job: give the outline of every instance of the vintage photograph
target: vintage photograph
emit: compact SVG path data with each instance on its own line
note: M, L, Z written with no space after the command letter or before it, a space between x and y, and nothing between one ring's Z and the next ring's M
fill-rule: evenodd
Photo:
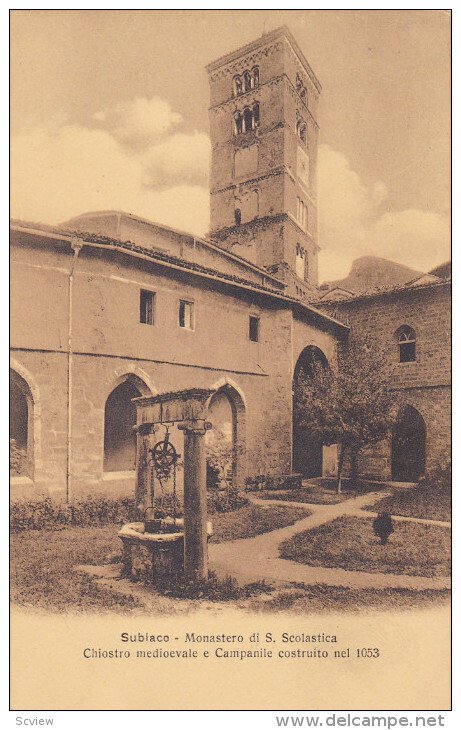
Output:
M315 659L321 689L309 706L396 709L450 709L451 446L450 11L439 10L15 10L11 12L11 236L10 487L12 660L12 709L233 709L226 690L210 689L210 671L258 676L241 709L273 709L284 704L302 709L302 690ZM166 672L153 695L140 685L122 691L90 689L97 675ZM287 687L269 691L264 676L287 671ZM165 690L162 682L188 671L187 689ZM192 662L207 686L195 695ZM33 680L29 663L32 636L37 638ZM356 672L381 686L372 696ZM72 692L55 678L75 673ZM319 678L342 675L334 691ZM386 687L378 677L396 675Z

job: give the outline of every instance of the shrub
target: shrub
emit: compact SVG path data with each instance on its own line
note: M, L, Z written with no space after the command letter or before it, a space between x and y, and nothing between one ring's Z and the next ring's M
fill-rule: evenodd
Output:
M18 445L14 438L10 438L10 476L20 476L25 473L27 456L26 451L18 446Z
M220 480L220 473L217 467L215 466L207 459L206 468L206 481L207 489L211 490L215 490L219 488Z
M161 585L155 587L165 595L178 598L197 599L207 599L211 601L228 601L251 597L251 596L263 593L268 593L273 590L272 586L263 581L254 582L240 587L234 577L228 576L226 578L220 579L215 573L210 571L209 576L207 580L189 582L184 578L179 580L176 578L172 581L166 581Z
M302 474L293 473L288 475L259 475L247 478L245 482L246 489L249 491L270 490L286 490L301 489L302 483Z
M386 545L388 540L390 536L394 530L393 522L390 514L386 512L382 512L374 519L373 524L373 529L376 536L379 537L382 545Z
M90 496L84 500L68 503L53 500L48 497L39 500L14 502L10 508L10 527L13 532L34 529L38 530L47 529L55 529L66 526L92 526L125 522L139 518L139 512L135 506L133 500L128 498L117 500L96 496Z
M452 482L452 475L451 460L447 463L436 467L430 470L428 470L418 483L418 487L424 490L426 489L434 493L450 493Z
M114 499L103 496L92 495L82 500L66 503L52 499L48 497L31 501L18 501L11 504L10 511L10 527L12 532L18 532L28 530L59 529L66 526L73 527L84 527L99 526L109 524L120 524L137 520L142 520L144 516L132 498ZM248 501L235 490L231 489L227 492L212 492L208 494L208 510L210 514L234 511L248 504ZM159 496L155 500L155 508L156 514L161 510L165 516L173 516L173 512L178 517L183 516L183 505L177 497L175 511L173 494L167 493L163 497Z
M207 496L207 506L209 514L232 512L248 505L248 500L235 489L230 489L222 492L209 492Z

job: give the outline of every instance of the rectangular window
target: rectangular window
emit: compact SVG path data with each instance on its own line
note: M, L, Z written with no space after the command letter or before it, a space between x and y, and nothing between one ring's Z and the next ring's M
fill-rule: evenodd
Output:
M150 291L144 290L140 290L140 323L152 325L154 324L154 305L155 293Z
M306 205L303 200L298 197L297 200L297 213L296 217L298 222L301 227L305 230L307 229L308 219L308 210Z
M179 305L179 326L186 329L193 330L194 328L194 304L191 302L183 300L180 300Z
M259 340L260 321L259 317L253 316L249 316L249 339L254 342L258 342Z

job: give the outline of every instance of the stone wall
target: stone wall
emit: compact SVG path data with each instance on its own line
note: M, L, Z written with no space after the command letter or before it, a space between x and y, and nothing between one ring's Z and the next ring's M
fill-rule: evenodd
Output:
M419 287L408 287L402 290L322 305L322 309L332 314L339 314L341 318L347 316L350 326L350 345L365 346L378 354L382 368L400 406L411 405L422 415L426 426L426 468L430 469L449 460L451 444L451 398L450 394L451 340L451 308L450 285L442 285ZM364 475L381 478L391 478L391 445L389 441L366 451L362 456L361 470ZM403 363L399 362L399 350L395 332L401 325L409 325L416 332L416 361Z
M187 272L169 271L112 251L96 252L83 247L73 269L71 357L68 352L69 276L72 252L68 242L33 245L31 240L22 240L12 247L13 296L12 301L12 366L30 386L34 400L36 453L34 480L13 480L12 496L18 498L45 493L74 498L90 493L117 495L134 493L134 473L104 472L104 410L108 395L127 378L142 395L191 387L224 388L243 404L239 417L239 433L244 442L239 465L239 480L260 473L287 474L291 469L291 423L293 356L305 345L314 343L331 354L335 352L335 337L310 323L308 313L293 325L293 313L286 303L206 280L202 282ZM154 325L139 323L139 298L141 288L155 292ZM178 307L181 297L195 304L195 331L183 330L178 323ZM251 342L248 335L249 315L260 317L260 341ZM173 440L182 454L182 435L173 433ZM69 367L70 371L70 447L69 442ZM70 476L67 481L68 457Z

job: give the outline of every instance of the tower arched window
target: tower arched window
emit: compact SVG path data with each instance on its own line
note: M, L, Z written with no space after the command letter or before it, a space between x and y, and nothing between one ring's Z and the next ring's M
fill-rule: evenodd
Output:
M252 108L247 107L244 109L243 116L243 131L246 132L251 131L253 128L253 124L254 120Z
M234 114L234 135L237 135L243 132L243 119L242 115L240 111L236 111Z
M306 281L308 280L308 256L306 250L298 243L296 246L295 270L298 277Z
M234 77L233 82L233 92L234 96L237 96L243 93L243 85L241 77L237 75L237 76Z
M307 104L307 91L302 79L300 75L298 73L296 76L296 89L301 99Z
M305 144L307 140L307 128L305 123L301 123L299 127L299 137L301 141Z
M245 71L243 75L245 92L251 90L252 86L252 76L249 71Z
M252 68L252 88L258 88L259 86L259 68L260 67L256 66Z
M305 231L308 227L308 210L307 206L301 198L297 197L297 210L296 217L299 224Z
M253 128L255 129L259 127L260 119L260 107L258 102L253 103Z
M296 128L296 132L299 139L305 144L306 144L307 138L307 126L305 122L300 118L297 119Z
M234 214L235 218L235 223L238 227L241 223L241 209L239 208L235 208Z
M399 362L403 363L416 361L416 333L409 325L403 325L396 331L395 335L398 345Z

